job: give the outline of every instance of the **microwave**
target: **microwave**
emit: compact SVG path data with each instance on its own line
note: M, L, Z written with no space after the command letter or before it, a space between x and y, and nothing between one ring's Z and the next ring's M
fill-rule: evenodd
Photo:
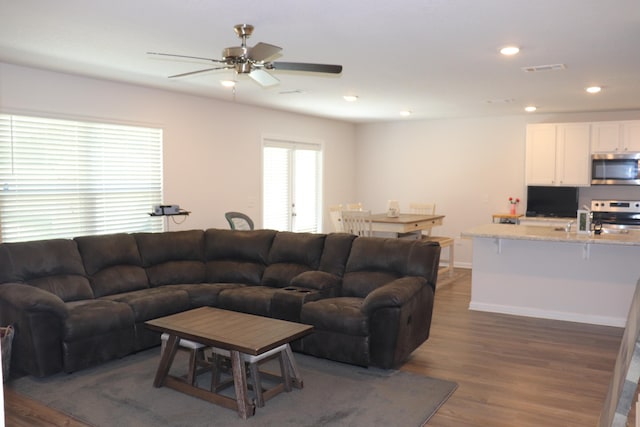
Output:
M592 178L591 183L595 185L640 185L640 152L630 152L628 153L601 153L592 155Z

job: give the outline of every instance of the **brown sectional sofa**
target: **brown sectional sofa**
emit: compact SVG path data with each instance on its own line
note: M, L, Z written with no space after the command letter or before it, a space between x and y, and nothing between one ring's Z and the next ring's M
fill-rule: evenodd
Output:
M294 350L317 356L359 365L392 368L404 362L413 350L428 338L432 313L440 250L437 243L391 239L365 238L340 233L330 234L294 233L269 230L246 231L210 229L157 233L118 234L0 244L0 325L14 324L15 330L11 368L13 373L46 376L60 371L71 372L161 344L159 335L143 326L147 320L202 306L210 306L311 324L316 328L312 334L294 343Z

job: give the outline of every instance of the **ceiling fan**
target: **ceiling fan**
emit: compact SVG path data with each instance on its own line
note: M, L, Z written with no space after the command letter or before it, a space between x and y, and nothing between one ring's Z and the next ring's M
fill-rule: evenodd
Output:
M246 45L246 40L252 35L254 26L246 24L240 24L233 27L241 42L241 46L227 47L222 52L222 59L207 58L175 54L152 52L146 54L191 59L196 59L214 62L221 65L214 67L169 76L169 78L178 78L216 70L233 69L238 74L246 74L262 86L271 86L279 83L278 79L266 70L282 70L338 74L342 72L342 65L337 65L290 62L275 62L269 61L282 51L281 47L261 42L252 47Z

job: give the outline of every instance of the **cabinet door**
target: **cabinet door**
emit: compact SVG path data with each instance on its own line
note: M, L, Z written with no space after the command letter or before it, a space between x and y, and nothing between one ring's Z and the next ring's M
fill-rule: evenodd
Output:
M623 123L623 146L624 150L631 151L640 152L640 121L631 121Z
M552 124L538 124L527 126L526 147L526 180L528 185L554 185L556 178L556 125Z
M615 152L620 150L621 138L621 129L620 122L596 122L592 124L592 152L596 153L601 152Z
M557 134L556 180L555 185L568 186L589 186L591 181L590 176L590 127L588 123L578 123L574 124L566 124L558 125Z

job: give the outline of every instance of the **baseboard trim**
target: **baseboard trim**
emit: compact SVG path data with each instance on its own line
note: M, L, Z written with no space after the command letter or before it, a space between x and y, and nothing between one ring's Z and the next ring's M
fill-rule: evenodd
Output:
M605 316L590 315L568 312L560 312L526 307L510 306L475 302L471 301L469 305L470 310L514 315L530 317L583 323L607 326L620 327L625 327L626 322L626 318L621 318Z

